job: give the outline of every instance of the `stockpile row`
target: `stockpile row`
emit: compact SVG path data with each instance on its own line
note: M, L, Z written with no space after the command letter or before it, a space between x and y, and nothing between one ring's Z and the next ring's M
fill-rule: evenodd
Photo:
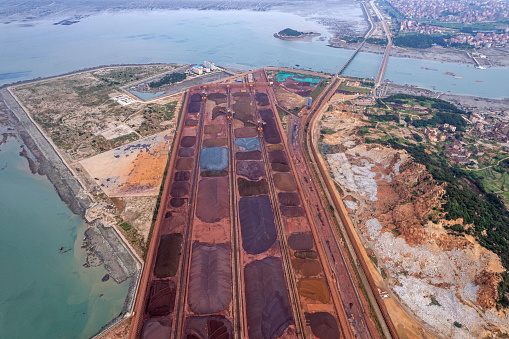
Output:
M278 240L272 204L269 197L269 187L267 181L267 176L261 150L261 144L255 124L256 117L256 107L250 93L244 92L233 93L235 117L234 145L235 149L235 170L237 187L238 211L238 218L240 225L241 258L244 265L244 293L248 338L277 338L284 335L291 338L294 331L294 321L288 295L288 291L282 265L281 250ZM257 99L265 99L258 96Z
M231 312L232 294L231 240L230 235L231 230L230 215L229 167L226 110L226 94L217 92L208 94L204 114L204 127L199 162L199 177L191 239L192 244L186 297L185 322L183 337L189 339L224 339L233 338L232 316Z
M277 195L277 202L281 217L281 221L287 238L288 249L300 299L301 306L304 312L308 329L316 338L339 338L340 334L335 309L329 288L311 231L311 227L304 208L302 199L295 181L298 177L291 169L289 160L282 139L277 122L277 118L272 109L259 106L257 111L265 123L263 127L263 134L270 164L272 178Z
M153 236L153 240L158 242L157 250L152 272L150 285L146 299L144 319L145 321L141 331L141 338L149 339L169 338L172 331L172 323L174 319L175 304L181 265L181 255L184 231L189 222L188 217L190 198L193 182L193 174L196 164L199 118L198 114L202 106L201 93L191 94L186 108L180 140L176 140L175 150L177 153L175 167L167 176L169 187L165 212L157 234Z

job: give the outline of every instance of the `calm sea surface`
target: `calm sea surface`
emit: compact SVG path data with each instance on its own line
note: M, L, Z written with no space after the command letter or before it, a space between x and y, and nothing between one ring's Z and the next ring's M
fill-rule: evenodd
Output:
M321 32L327 39L330 35L323 26L295 15L276 12L222 12L183 10L179 11L142 11L101 14L89 17L71 26L52 25L53 21L40 21L30 25L15 23L0 25L0 84L60 74L78 69L105 64L162 62L197 63L209 60L219 65L244 69L252 69L270 65L296 67L335 73L348 58L352 51L326 47L327 41L315 41L311 43L282 41L274 38L272 34L286 27ZM0 264L3 269L0 278L0 338L84 338L93 334L120 312L129 282L118 285L111 280L102 284L101 279L105 272L104 268L82 268L85 258L81 245L85 226L82 220L69 211L46 178L29 173L26 160L18 156L20 144L12 137L0 150ZM478 70L470 66L427 61L391 58L385 76L396 83L416 85L441 91L498 98L509 96L506 84L509 77L509 68ZM379 55L360 53L346 70L345 74L360 77L375 77L381 59ZM363 21L360 9L343 14ZM446 71L455 73L460 79L441 74ZM423 64L439 71L421 70ZM71 250L67 253L59 254L60 247Z
M162 62L201 63L206 59L223 66L250 69L271 65L307 68L334 74L350 56L352 51L327 47L327 41L315 41L311 43L284 41L274 38L272 34L286 27L321 32L326 39L330 36L325 27L297 15L278 12L216 11L181 10L177 11L144 11L108 13L88 17L71 26L53 25L53 21L40 21L28 26L17 23L0 25L0 46L6 46L0 54L0 85L14 81L59 74L82 68L105 64ZM411 59L390 58L385 77L395 83L415 85L439 91L496 98L509 96L509 89L502 85L509 77L509 68L476 69L472 66ZM361 52L346 70L345 74L360 77L375 77L382 56ZM350 9L349 13L342 13L363 21L362 12ZM447 76L442 72L452 72L462 79ZM424 70L421 66L429 66L439 71Z
M9 138L7 143L0 147L0 266L2 270L0 277L0 338L85 338L94 334L106 323L120 313L130 281L118 285L111 279L106 282L101 282L101 278L108 272L102 267L84 268L85 254L81 247L83 236L86 226L80 216L74 215L60 199L51 183L43 176L30 174L27 161L18 155L21 146L15 138Z

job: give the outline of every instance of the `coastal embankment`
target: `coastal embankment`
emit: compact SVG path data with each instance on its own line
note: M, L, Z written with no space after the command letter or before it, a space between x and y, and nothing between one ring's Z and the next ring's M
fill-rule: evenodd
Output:
M68 206L72 212L86 218L88 209L97 204L86 191L84 186L74 172L66 163L60 155L58 150L39 128L7 88L1 88L0 93L0 98L5 104L14 122L14 126L27 147L37 160L38 172L44 173L54 186L59 196ZM118 283L131 278L128 294L121 313L101 329L100 334L114 326L130 315L132 310L143 264L141 260L114 227L107 224L98 218L93 220L89 218L87 222L89 226L84 235L83 245L88 255L87 261L84 265L96 266L103 264L110 277Z
M473 59L463 50L452 48L446 48L438 46L425 49L405 48L393 46L390 53L392 57L412 59L437 61L440 62L475 65ZM475 51L487 56L486 62L485 66L494 67L509 67L509 49L505 48L485 48ZM359 43L349 43L336 37L329 40L328 47L355 50ZM366 43L361 52L384 55L385 45L378 45Z
M499 99L453 94L449 93L437 92L427 89L415 86L392 84L385 84L383 91L384 95L389 95L402 93L407 94L437 98L453 103L461 107L467 111L475 112L500 111L509 110L509 98L503 98Z

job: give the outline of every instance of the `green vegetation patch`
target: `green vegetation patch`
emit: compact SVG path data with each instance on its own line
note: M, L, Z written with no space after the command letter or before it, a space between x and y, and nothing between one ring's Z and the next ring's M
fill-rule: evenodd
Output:
M386 45L387 43L387 39L383 38L368 38L367 40L366 38L366 42L370 44L381 45Z
M403 47L415 48L420 49L431 48L434 44L442 46L446 46L447 44L443 38L449 38L449 36L441 36L422 34L408 34L406 35L402 35L394 37L393 41L396 46Z
M293 37L297 37L305 34L306 33L302 32L289 28L286 28L278 32L279 35L284 36Z
M314 101L323 91L327 86L330 83L331 79L327 78L328 79L324 79L320 82L318 84L315 88L311 93L310 96L313 100Z
M455 220L462 217L465 224L473 224L467 231L461 227L450 227L456 232L474 235L481 245L499 255L505 268L509 270L509 213L504 204L497 195L488 192L482 182L474 172L464 170L456 166L450 166L443 154L436 153L428 154L424 146L408 144L403 140L390 139L381 143L396 149L404 149L413 157L416 162L425 165L428 171L438 183L445 183L445 194L443 198L446 203L441 206L447 220ZM509 307L509 301L505 293L509 292L509 273L502 274L503 280L499 286L499 305L503 307Z
M150 88L158 88L164 85L180 82L186 79L186 75L185 73L181 73L175 72L176 73L167 74L157 81L151 82L148 84Z
M433 112L433 117L429 119L417 120L411 120L412 124L416 127L434 126L436 124L443 124L447 123L456 127L460 131L464 131L467 124L462 115L468 115L466 112L458 108L454 105L450 103L440 99L402 94L395 94L397 95L392 95L384 99L384 103L407 104L411 106L415 106L418 105L429 108ZM377 100L377 104L381 107L385 107L382 102Z
M346 83L342 82L338 87L338 90L350 91L351 92L364 94L368 94L372 91L368 88L358 87L351 86L347 86Z
M91 144L94 149L100 153L104 152L111 149L118 147L122 145L139 139L139 136L135 133L129 133L131 134L124 135L114 139L108 140L103 137L104 136L98 135L91 140Z

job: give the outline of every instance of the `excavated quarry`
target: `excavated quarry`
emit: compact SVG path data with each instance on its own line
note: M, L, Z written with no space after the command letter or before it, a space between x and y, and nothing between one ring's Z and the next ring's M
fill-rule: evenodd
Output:
M435 181L423 165L415 163L406 152L374 144L365 144L354 132L364 124L362 115L336 110L325 114L321 123L323 129L332 129L337 132L323 136L323 142L338 151L324 156L333 178L341 189L341 195L360 234L361 239L372 255L378 272L388 275L384 282L397 296L400 301L435 332L451 338L480 338L509 330L509 316L496 311L497 285L500 280L497 274L504 271L498 256L482 247L470 236L460 237L448 233L444 226L462 224L464 220L446 221L437 210L443 202L444 187ZM454 326L455 321L462 327Z

